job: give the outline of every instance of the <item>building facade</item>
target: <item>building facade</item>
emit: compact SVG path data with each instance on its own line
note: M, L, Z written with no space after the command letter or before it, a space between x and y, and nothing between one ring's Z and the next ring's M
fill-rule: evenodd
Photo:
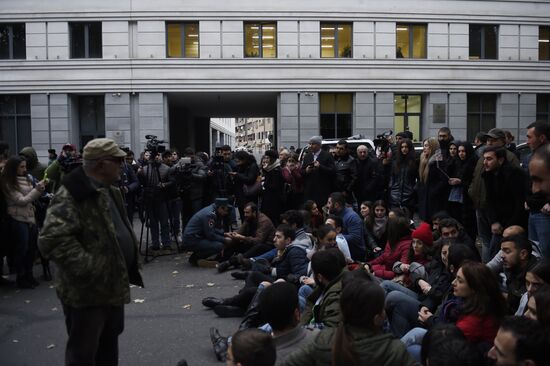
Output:
M179 148L191 146L201 151L211 147L210 118L274 117L274 143L278 146L304 146L313 134L331 138L362 134L370 138L388 129L413 131L416 140L431 136L442 126L449 126L457 139L471 139L479 131L501 126L522 138L525 126L536 119L548 119L550 107L550 1L387 0L383 1L342 0L314 2L281 0L276 2L196 0L48 1L22 0L0 2L0 139L8 140L15 150L31 143L44 158L49 147L57 148L69 141L81 146L92 137L109 136L137 151L143 147L146 134L153 134Z
M254 155L258 161L259 161L264 152L272 147L273 133L274 129L273 118L238 118L236 122L236 133L235 137L236 147L245 149Z

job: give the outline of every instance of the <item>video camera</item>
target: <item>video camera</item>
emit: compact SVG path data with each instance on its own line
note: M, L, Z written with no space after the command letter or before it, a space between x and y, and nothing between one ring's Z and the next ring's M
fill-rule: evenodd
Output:
M393 131L392 130L388 130L376 136L376 138L374 141L376 148L376 149L379 153L383 153L387 154L390 150L391 147L390 144L389 138L393 135Z
M166 147L160 144L164 144L166 142L163 140L158 140L158 137L155 135L145 135L145 139L147 140L146 144L146 148L145 150L150 152L153 160L160 153L164 153L162 152L166 151Z

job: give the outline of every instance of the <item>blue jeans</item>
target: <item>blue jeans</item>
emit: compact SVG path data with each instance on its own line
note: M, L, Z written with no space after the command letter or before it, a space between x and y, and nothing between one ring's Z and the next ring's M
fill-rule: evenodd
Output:
M427 332L427 330L423 328L414 328L406 334L401 338L401 342L405 345L409 353L417 362L421 362L421 350L422 342L424 337Z
M36 225L11 219L11 223L13 238L15 242L14 259L14 265L18 276L22 276L26 274L32 274L33 270L33 266L37 248L37 229Z
M543 258L550 259L550 215L538 212L540 213L530 213L529 218L528 227L529 239L533 241L538 242L539 247L541 250Z
M301 313L304 311L306 304L307 297L313 292L313 287L312 287L308 285L302 285L299 289L298 293L299 299L299 308Z
M394 291L398 291L403 293L415 299L418 299L418 294L415 292L399 284L389 280L385 280L381 282L380 286L385 290L387 296L390 292Z
M254 260L263 259L270 261L275 258L275 257L277 253L277 249L275 248L274 248L269 251L259 256L253 258Z
M417 324L418 313L421 302L417 299L417 295L413 297L401 291L391 291L386 298L386 310L387 310L390 323L390 330L398 339L404 335Z
M494 221L491 214L490 210L486 209L477 209L476 214L478 230L478 235L480 239L482 246L482 251L481 255L483 263L487 263L492 259L490 256L490 242L492 237L491 226Z

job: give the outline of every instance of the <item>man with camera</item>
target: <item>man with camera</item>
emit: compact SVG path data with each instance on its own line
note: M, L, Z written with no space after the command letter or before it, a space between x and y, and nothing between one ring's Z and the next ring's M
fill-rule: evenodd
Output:
M152 241L151 250L167 249L171 249L170 228L167 201L177 193L176 183L170 173L170 168L161 162L161 155L157 146L148 142L147 148L151 153L151 158L145 166L138 168L138 176L142 183L143 189L143 200L145 212L145 219L149 219ZM160 244L159 241L159 224L160 226Z
M210 201L211 203L215 197L231 197L233 194L233 182L230 173L236 170L236 164L232 159L232 153L229 145L224 145L220 147L216 147L215 153L208 165L208 177L210 185L210 192L211 194Z
M184 150L184 156L180 159L171 167L171 171L175 178L177 183L182 204L182 227L185 227L190 218L203 207L203 202L204 186L207 176L207 168L200 159L197 159L192 148L189 147Z

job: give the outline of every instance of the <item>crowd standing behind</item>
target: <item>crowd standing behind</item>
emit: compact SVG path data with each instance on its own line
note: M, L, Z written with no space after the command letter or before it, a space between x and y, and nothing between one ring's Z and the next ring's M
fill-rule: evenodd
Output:
M177 149L148 148L137 156L132 151L115 149L115 158L100 156L120 167L117 179L94 180L93 140L82 171L83 157L71 143L63 146L59 154L50 149L48 167L39 162L33 147L26 147L16 156L9 156L7 144L0 145L1 189L1 227L3 240L0 252L3 273L15 273L17 288L30 289L40 284L33 274L33 262L38 255L61 264L64 293L60 294L69 320L82 315L72 308L82 305L69 296L77 281L69 275L72 263L54 242L57 231L51 227L54 214L63 215L59 203L81 194L73 182L86 172L92 181L84 188L105 193L104 184L113 184L121 194L126 222L112 211L115 229L134 222L135 214L150 230L152 253L190 251L190 264L223 272L233 267L232 277L245 281L240 291L231 298L206 297L202 303L220 317L244 317L233 343L213 329L211 333L216 356L223 361L229 356L243 364L328 365L359 364L366 359L378 365L426 364L431 359L439 365L489 365L519 364L542 365L541 356L549 345L550 175L550 123L538 120L527 127L526 136L530 153L521 160L511 132L496 128L478 134L474 143L454 140L450 128L442 127L436 136L422 140L422 153L415 153L412 132L400 132L378 156L365 144L351 151L346 140L339 140L332 152L322 149L322 136L312 136L302 158L295 149L267 150L259 162L245 150L232 151L228 145L217 147L212 157L187 147L181 156ZM269 314L269 289L282 284L296 295L284 320ZM134 239L113 233L112 239L127 250ZM135 271L133 250L117 266ZM120 285L118 307L126 301L127 277ZM540 337L534 340L521 323L530 323ZM254 327L273 331L273 340L260 331L242 331ZM280 351L303 342L299 352ZM295 335L282 347L281 338L288 332ZM57 209L45 212L52 196ZM316 330L311 337L300 325ZM11 285L4 276L1 283Z

